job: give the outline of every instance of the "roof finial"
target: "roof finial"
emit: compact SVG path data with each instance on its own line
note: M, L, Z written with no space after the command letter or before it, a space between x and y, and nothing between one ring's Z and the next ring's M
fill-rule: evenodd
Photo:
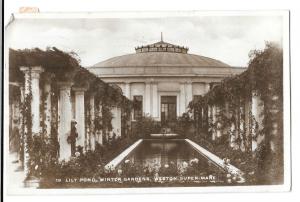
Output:
M163 42L163 32L161 32L161 42Z

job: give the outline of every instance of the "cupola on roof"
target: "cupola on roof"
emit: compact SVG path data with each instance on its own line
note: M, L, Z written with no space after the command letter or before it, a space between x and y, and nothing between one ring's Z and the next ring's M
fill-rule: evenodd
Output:
M186 54L188 52L188 48L186 47L176 45L164 42L163 39L162 32L161 34L161 41L158 42L153 44L145 45L140 46L135 48L136 52L136 53L153 52L169 52L182 53Z

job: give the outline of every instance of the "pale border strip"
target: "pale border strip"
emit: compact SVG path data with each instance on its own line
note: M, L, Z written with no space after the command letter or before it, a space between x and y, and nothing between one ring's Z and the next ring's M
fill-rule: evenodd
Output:
M107 164L105 165L105 169L108 170L115 169L115 167L119 165L130 153L131 152L144 140L142 139L140 139L138 140L125 150L115 158Z
M242 178L241 181L245 181L244 180L243 176L244 174L241 170L230 164L225 164L223 159L220 158L214 154L210 152L194 142L189 139L185 139L185 141L191 145L194 149L211 161L231 174L239 177Z

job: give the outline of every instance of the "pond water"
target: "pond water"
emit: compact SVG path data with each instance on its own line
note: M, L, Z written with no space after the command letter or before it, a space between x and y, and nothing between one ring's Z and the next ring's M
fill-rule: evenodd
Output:
M135 176L140 171L142 175L146 173L147 174L152 175L156 173L160 175L167 176L197 176L209 176L213 175L217 179L222 180L226 176L226 172L203 156L198 152L184 140L144 140L141 144L130 153L118 167L118 168L123 170L130 169Z

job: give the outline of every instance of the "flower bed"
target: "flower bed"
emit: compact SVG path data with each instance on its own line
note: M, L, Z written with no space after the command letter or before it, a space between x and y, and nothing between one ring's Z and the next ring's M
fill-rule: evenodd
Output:
M230 164L235 166L245 173L246 183L251 185L252 184L266 184L269 183L263 179L267 178L264 176L272 173L266 174L260 166L261 165L260 161L263 161L266 155L274 155L272 154L267 154L263 144L254 152L242 152L233 148L227 146L222 143L210 141L203 138L202 139L203 135L199 135L195 136L196 135L190 135L189 138L197 143L206 149L223 159L227 160L229 159ZM268 164L271 166L271 162Z
M94 152L89 151L71 159L69 162L56 162L51 169L52 169L52 176L47 175L43 177L40 184L40 188L71 188L106 187L143 187L178 186L200 186L221 185L228 184L232 185L236 184L231 175L227 176L225 172L219 169L212 164L210 166L210 172L208 173L200 169L197 158L193 159L189 162L183 162L181 166L178 167L175 162L161 166L157 166L152 169L148 167L139 166L129 160L125 160L124 164L119 168L112 170L104 170L105 158L101 158L101 154L98 150Z

